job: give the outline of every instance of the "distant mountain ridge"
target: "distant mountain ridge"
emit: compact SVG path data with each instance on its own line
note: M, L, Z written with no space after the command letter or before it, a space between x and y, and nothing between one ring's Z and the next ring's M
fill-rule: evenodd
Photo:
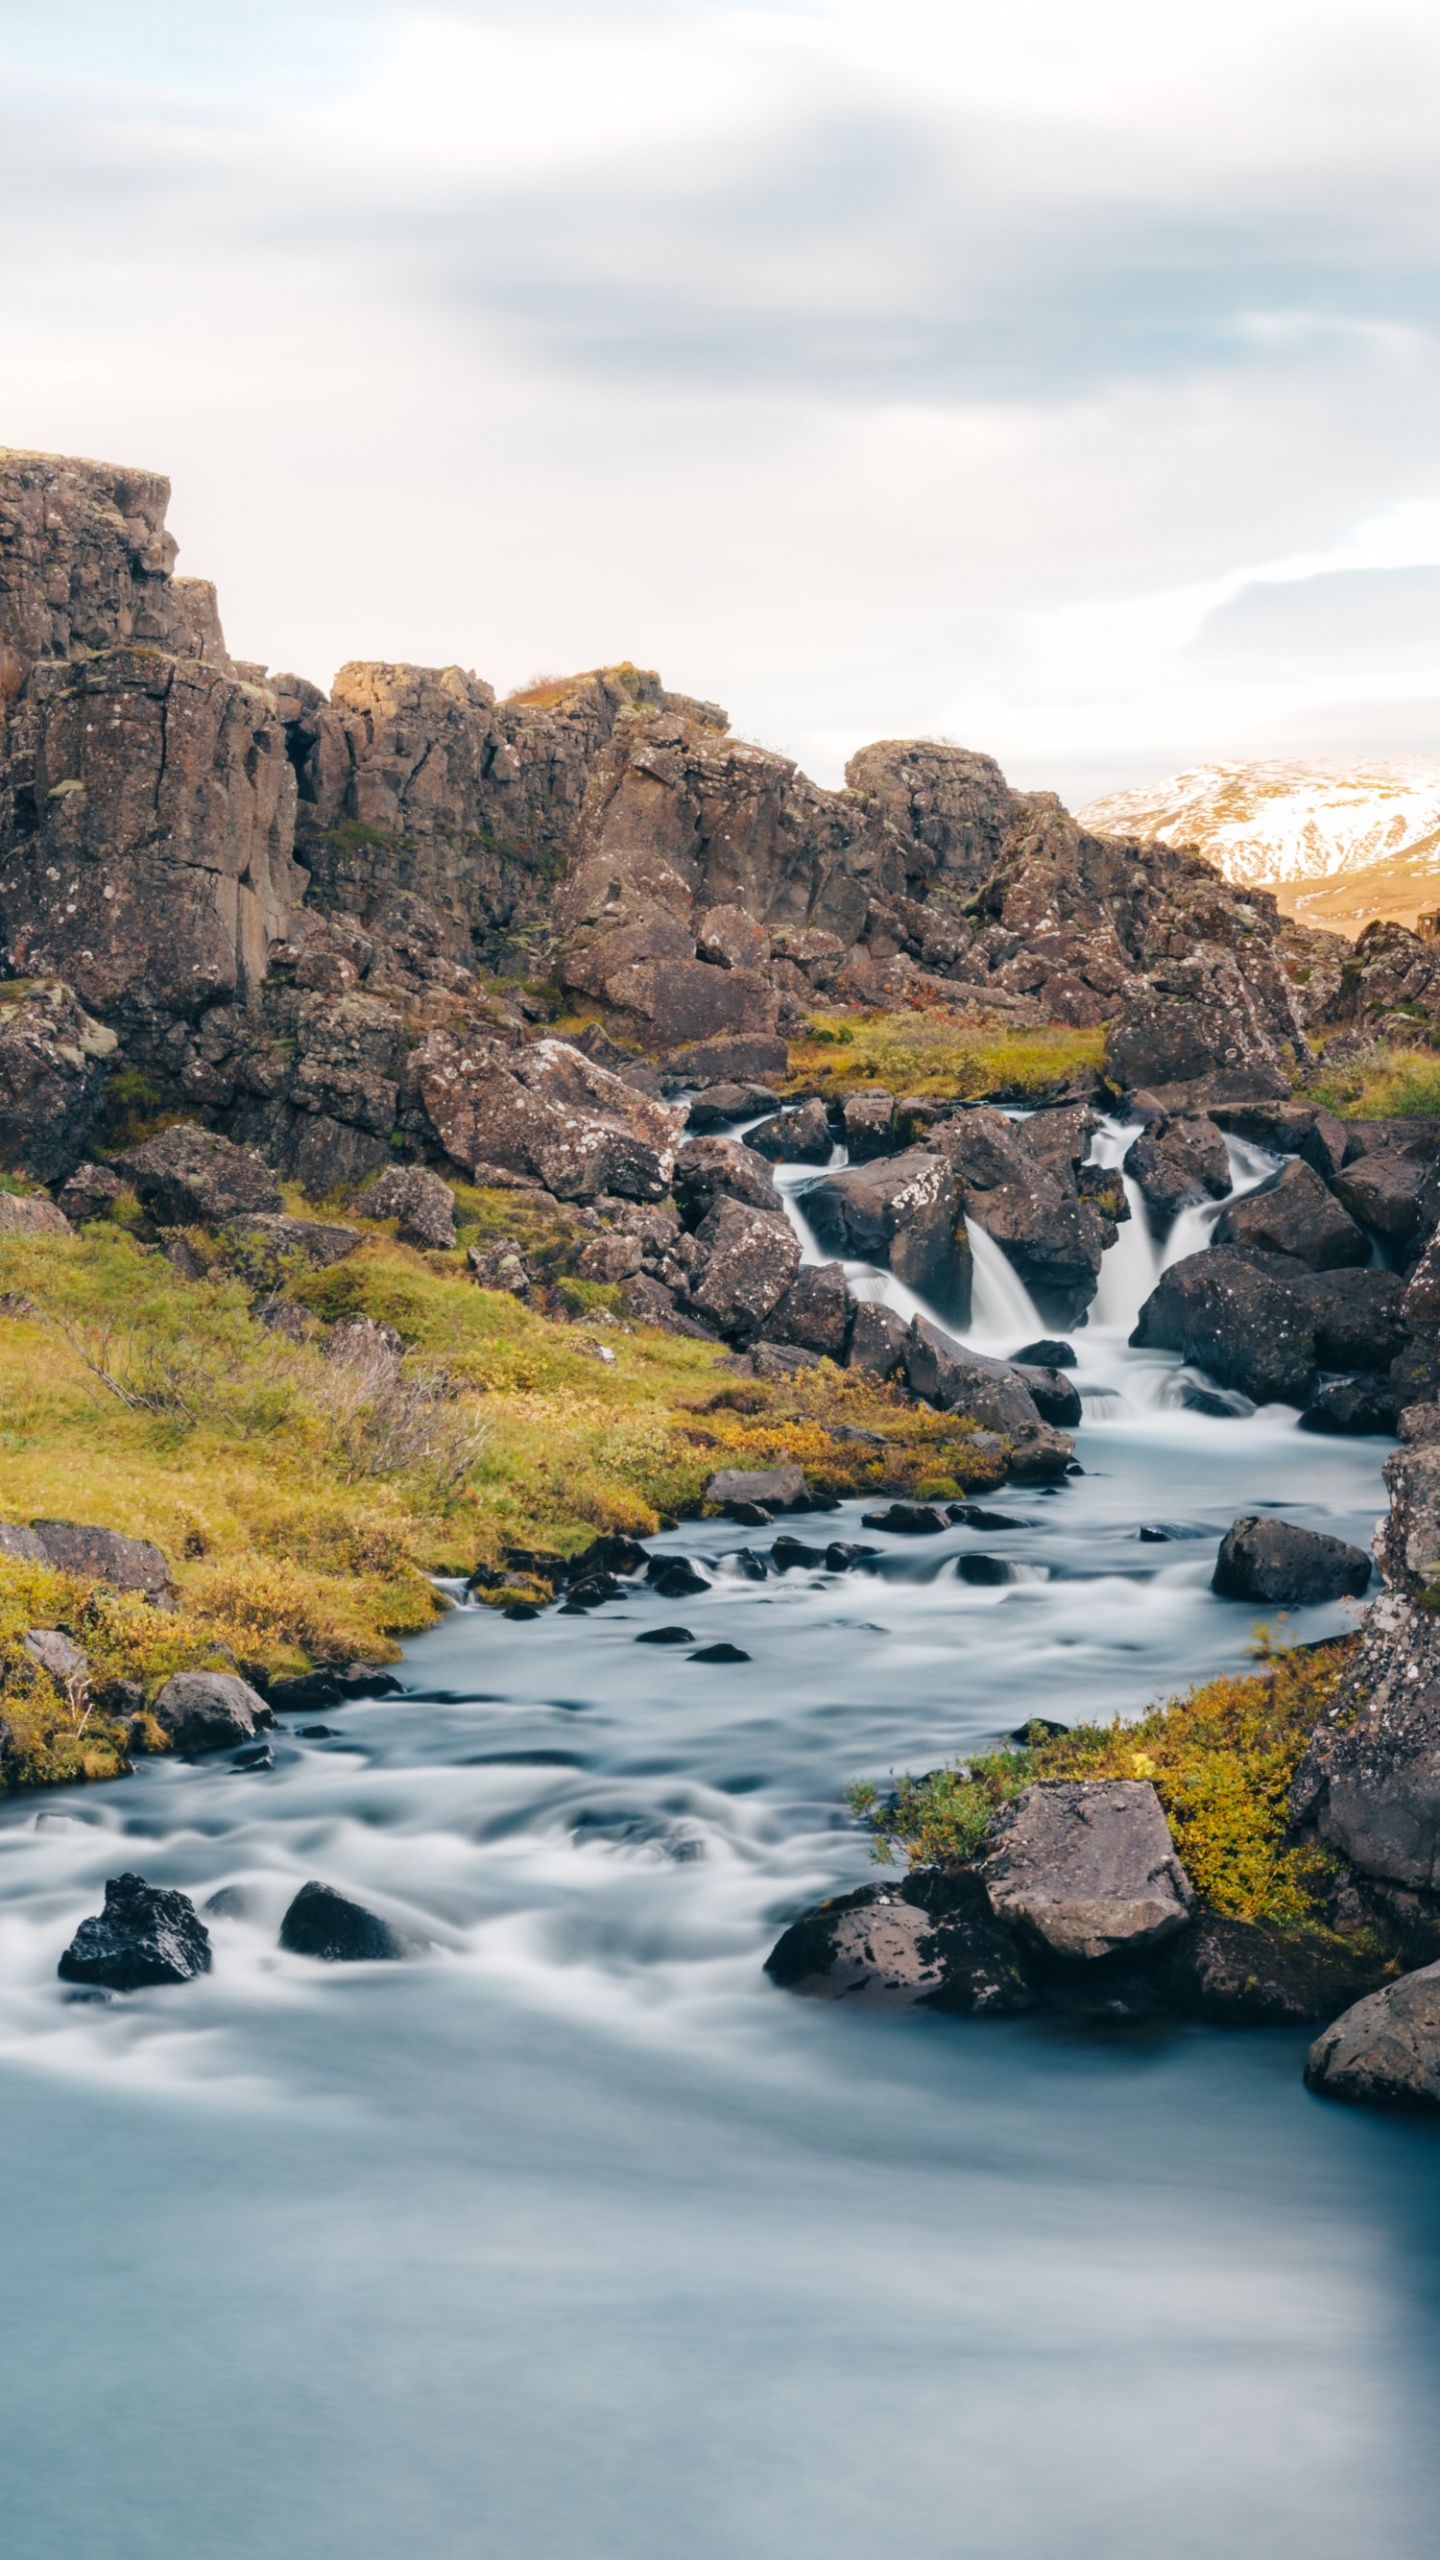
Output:
M1161 782L1103 796L1078 813L1086 827L1109 835L1137 835L1197 848L1235 886L1265 886L1274 891L1283 910L1310 923L1353 934L1376 917L1412 924L1419 913L1440 906L1440 760L1375 759L1341 764L1296 760L1218 762L1195 767Z

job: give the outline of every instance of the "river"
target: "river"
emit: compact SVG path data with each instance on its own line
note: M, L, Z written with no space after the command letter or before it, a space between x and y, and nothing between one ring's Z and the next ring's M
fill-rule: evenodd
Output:
M853 1504L824 1524L883 1550L874 1572L747 1579L736 1552L769 1536L706 1523L651 1542L704 1562L709 1591L523 1624L463 1606L407 1650L404 1697L334 1710L332 1740L280 1736L272 1773L153 1761L123 1785L0 1807L0 2067L6 2312L0 2356L6 2547L16 2560L395 2560L866 2560L882 2544L934 2560L1421 2560L1434 2546L1440 2201L1434 2129L1309 2099L1300 2034L865 2015L772 1990L760 1963L787 1918L870 1871L841 1794L850 1778L925 1768L1026 1718L1120 1713L1246 1655L1250 1614L1207 1590L1217 1538L1236 1511L1264 1508L1368 1542L1386 1443L1305 1436L1285 1408L1218 1418L1183 1409L1175 1360L1130 1352L1124 1338L1161 1258L1139 1212L1112 1253L1079 1353L1082 1476L994 1499L1017 1526L908 1542L861 1531ZM205 1981L103 2004L67 1998L54 1963L107 1876L127 1866L197 1897L236 1887ZM278 1916L306 1876L352 1891L432 1943L422 1963L326 1970L276 1952ZM977 1232L976 1343L1007 1350L1044 1329L1003 1257ZM752 1657L724 1668L634 1639L675 1619ZM1013 1568L1005 1584L962 1581L957 1559L978 1548ZM1202 1242L1209 1211L1185 1212L1166 1253ZM1260 1180L1270 1160L1233 1146L1237 1184ZM1295 1613L1300 1637L1345 1623L1327 1608ZM806 1248L801 1168L781 1175ZM884 1274L855 1273L859 1286L912 1306Z

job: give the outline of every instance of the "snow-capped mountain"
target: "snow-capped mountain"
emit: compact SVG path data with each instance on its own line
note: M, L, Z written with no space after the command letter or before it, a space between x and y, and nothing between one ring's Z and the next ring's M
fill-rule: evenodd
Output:
M1197 767L1159 783L1110 794L1088 805L1079 815L1091 830L1194 845L1234 884L1271 887L1287 911L1352 934L1376 914L1411 923L1418 912L1440 905L1440 763L1411 759L1377 760L1365 764L1282 761L1220 763Z

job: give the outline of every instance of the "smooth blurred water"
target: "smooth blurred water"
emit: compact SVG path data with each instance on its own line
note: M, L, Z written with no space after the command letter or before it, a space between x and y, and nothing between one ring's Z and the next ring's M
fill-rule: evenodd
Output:
M1305 2096L1300 2036L868 2016L774 1992L760 1962L787 1917L870 1870L841 1798L849 1778L926 1767L1029 1716L1121 1713L1245 1654L1250 1615L1207 1591L1217 1538L1236 1510L1266 1506L1365 1541L1380 1507L1383 1443L1308 1438L1283 1408L1222 1422L1175 1406L1176 1363L1123 1345L1162 1249L1138 1226L1078 1347L1084 1476L992 1501L1019 1525L915 1542L863 1531L855 1505L795 1530L876 1544L875 1571L745 1580L737 1553L772 1536L698 1524L657 1543L700 1559L711 1588L679 1604L640 1593L590 1616L514 1623L465 1607L408 1649L405 1698L334 1710L336 1741L280 1740L272 1774L155 1762L121 1785L0 1808L0 2080L6 2316L0 2362L6 2548L20 2559L384 2559L513 2551L528 2560L855 2560L892 2538L929 2560L1213 2560L1421 2560L1434 2542L1438 2141L1425 2124L1341 2111ZM127 1866L196 1895L240 1886L247 1916L214 1921L215 1972L200 1984L98 2005L67 2000L54 1963L108 1876ZM312 1874L392 1914L431 1947L414 1965L329 1970L277 1952L279 1913ZM987 1348L1040 1329L1007 1268L976 1311ZM733 1668L634 1643L644 1626L678 1622L751 1654ZM954 1568L968 1550L1007 1558L1014 1581L973 1587ZM1297 1636L1345 1623L1320 1609L1295 1614Z

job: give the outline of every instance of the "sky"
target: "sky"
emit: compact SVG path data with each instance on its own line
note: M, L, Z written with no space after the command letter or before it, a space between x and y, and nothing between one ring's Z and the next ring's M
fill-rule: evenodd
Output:
M183 571L216 579L231 649L322 683L349 657L465 665L500 687L627 657L728 708L735 726L834 784L854 748L875 736L946 736L997 755L1015 782L1083 799L1217 756L1440 755L1440 12L1415 0L1216 0L1191 12L1121 0L421 0L0 0L0 441L165 471Z

